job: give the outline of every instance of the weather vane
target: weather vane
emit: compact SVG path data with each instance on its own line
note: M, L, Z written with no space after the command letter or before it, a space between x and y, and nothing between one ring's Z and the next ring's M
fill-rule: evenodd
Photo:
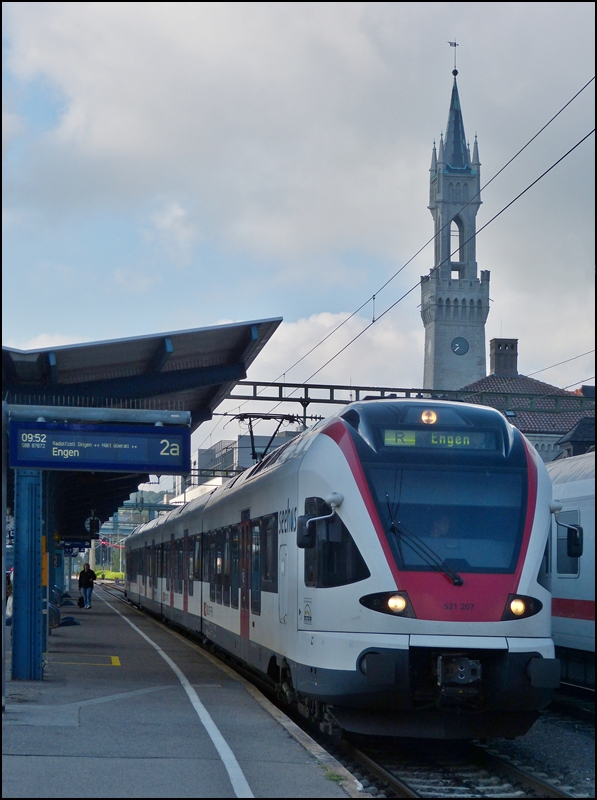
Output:
M448 41L449 45L454 48L454 66L453 75L457 76L458 72L456 66L456 48L460 45L455 41Z

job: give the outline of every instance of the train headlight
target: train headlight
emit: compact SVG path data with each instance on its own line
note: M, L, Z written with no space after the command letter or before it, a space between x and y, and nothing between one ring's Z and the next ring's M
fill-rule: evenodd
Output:
M390 611L394 613L402 613L405 609L407 605L407 601L405 597L399 594L394 594L389 597L387 601L387 605Z
M523 600L519 598L514 598L510 603L510 609L514 615L518 617L522 616L526 610L526 606Z
M431 410L424 410L421 415L421 419L423 423L428 424L434 424L437 420L437 415L435 411Z
M522 619L535 615L541 611L543 604L537 599L529 596L514 594L510 594L507 600L505 609L502 617L502 621Z
M406 591L395 591L380 592L364 596L359 599L360 604L371 610L390 615L412 618L417 618Z

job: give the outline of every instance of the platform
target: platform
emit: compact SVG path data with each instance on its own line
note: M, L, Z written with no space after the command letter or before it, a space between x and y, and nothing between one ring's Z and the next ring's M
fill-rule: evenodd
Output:
M333 798L367 796L350 773L272 704L257 689L199 647L113 596L107 587L96 585L90 610L61 606L61 616L71 615L83 624L53 629L50 636L44 680L39 682L7 681L5 710L3 714L3 798L154 797L292 797Z

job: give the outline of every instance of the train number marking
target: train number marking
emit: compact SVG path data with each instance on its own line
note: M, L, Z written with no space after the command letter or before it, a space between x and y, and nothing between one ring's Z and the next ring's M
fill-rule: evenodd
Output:
M470 611L474 609L475 603L460 603L460 604L453 602L445 602L444 605L444 609L454 611L458 610L463 611Z

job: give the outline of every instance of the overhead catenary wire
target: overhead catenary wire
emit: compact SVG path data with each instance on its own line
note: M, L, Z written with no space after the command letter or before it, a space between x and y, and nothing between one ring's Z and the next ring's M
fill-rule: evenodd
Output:
M557 391L565 391L569 389L573 386L580 384L584 384L587 380L594 380L595 376L593 376L583 379L579 381L576 381L568 385L562 389L558 389ZM544 398L551 397L557 393L553 391L537 397L536 400L539 400Z
M589 355L595 352L595 348L586 352L565 360L533 372L527 374L527 378L528 377L532 376L556 367L570 362L584 356Z

